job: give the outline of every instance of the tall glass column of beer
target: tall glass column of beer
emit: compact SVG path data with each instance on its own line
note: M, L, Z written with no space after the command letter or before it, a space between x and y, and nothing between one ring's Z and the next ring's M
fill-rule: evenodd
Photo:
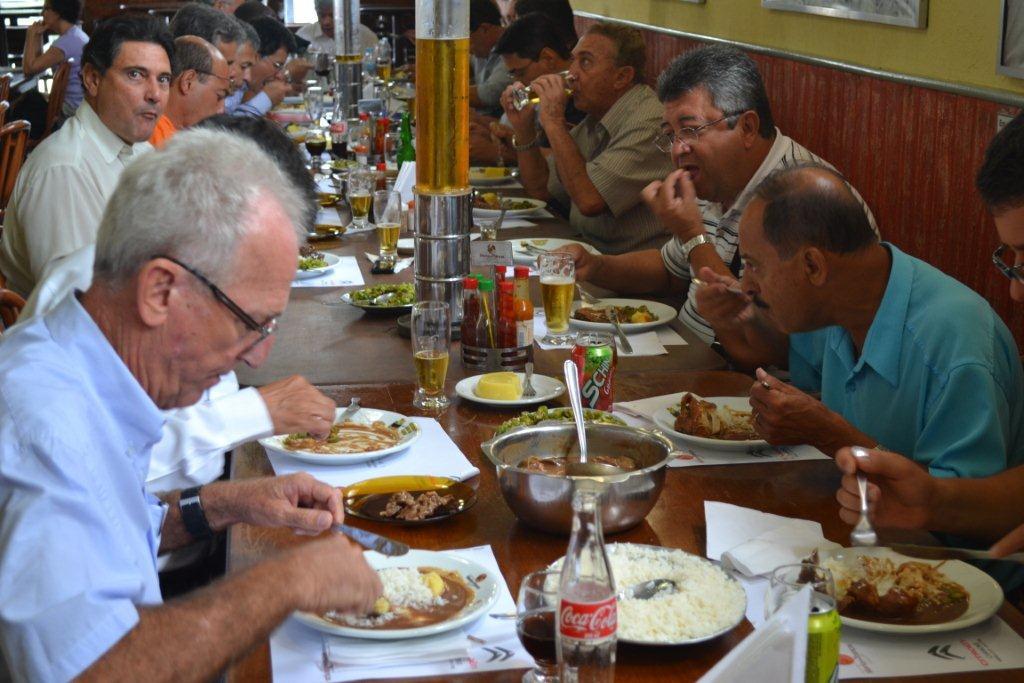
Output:
M348 119L358 117L358 101L361 95L362 85L362 58L359 41L360 0L334 0L333 6L334 18L335 68L336 97L340 99L343 111Z
M471 209L469 178L468 118L469 62L468 42L469 30L469 0L416 0L416 132L415 287L418 300L447 301L451 307L453 323L461 320L462 279L468 274Z

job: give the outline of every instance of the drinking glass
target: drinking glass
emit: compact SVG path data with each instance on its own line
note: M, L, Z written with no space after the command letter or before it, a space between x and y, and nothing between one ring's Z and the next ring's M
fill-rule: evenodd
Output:
M555 618L558 601L558 594L560 571L543 570L528 574L523 580L518 593L516 616L516 632L523 646L536 662L536 667L522 677L523 683L555 683L559 680L556 653L556 623Z
M575 264L571 254L559 252L542 253L538 259L538 266L543 306L545 314L548 333L542 340L545 344L560 345L570 343L576 336L569 332L569 317L573 298L575 281Z
M519 90L513 91L512 96L513 107L518 111L523 109L530 104L538 104L540 100L538 95L535 94L529 85ZM567 96L573 95L573 80L569 71L567 70L556 74L561 77L565 85L565 91Z
M770 576L769 586L765 601L765 618L769 618L806 585L810 584L812 588L808 624L807 680L826 680L822 677L834 676L838 664L841 629L841 622L837 609L835 586L832 573L826 568L807 562L801 564L785 565L776 568Z
M449 360L449 351L451 328L451 313L447 302L433 301L424 301L413 304L411 320L411 334L417 383L417 388L413 401L413 405L420 408L439 410L446 408L450 402L444 394L444 386Z
M397 243L401 229L402 207L401 196L398 191L374 191L373 200L373 208L379 243L379 257L381 264L393 266L397 260Z
M308 130L305 137L304 142L305 147L310 156L310 159L308 167L310 171L314 171L320 167L323 152L326 151L327 141L327 137L325 131L315 127Z
M368 217L372 200L373 189L376 181L376 172L366 167L350 170L348 177L348 200L352 216L352 224L354 228L365 229L368 225Z
M313 126L319 126L324 112L323 92L323 88L318 86L311 86L306 89L304 96L305 107L310 118Z

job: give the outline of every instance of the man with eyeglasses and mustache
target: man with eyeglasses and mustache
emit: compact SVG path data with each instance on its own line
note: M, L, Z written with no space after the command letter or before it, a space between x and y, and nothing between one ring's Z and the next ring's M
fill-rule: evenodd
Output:
M174 70L168 102L164 113L159 120L149 141L155 148L160 148L179 130L189 127L202 120L224 111L224 101L230 91L230 81L228 75L228 66L223 55L207 41L195 36L183 36L175 40Z
M658 78L658 97L663 105L662 132L648 148L651 154L670 155L675 169L662 180L649 183L642 196L658 220L674 237L659 250L646 250L615 256L594 256L580 248L568 247L576 260L576 277L624 294L679 293L686 297L678 317L706 343L716 341L715 331L697 311L698 272L705 267L722 276L741 277L744 268L737 249L740 217L756 185L772 171L802 161L825 162L776 128L762 78L753 60L735 47L718 45L693 49L676 58ZM781 345L785 339L768 323L758 330L761 341ZM718 339L737 365L747 365L723 339ZM870 211L866 208L872 227L876 226Z

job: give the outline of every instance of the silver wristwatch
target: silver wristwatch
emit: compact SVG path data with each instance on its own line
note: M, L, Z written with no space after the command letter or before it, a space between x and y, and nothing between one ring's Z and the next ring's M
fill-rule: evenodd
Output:
M714 243L707 233L703 233L688 240L682 244L682 250L687 260L688 260L693 249L700 245L705 244L713 245Z

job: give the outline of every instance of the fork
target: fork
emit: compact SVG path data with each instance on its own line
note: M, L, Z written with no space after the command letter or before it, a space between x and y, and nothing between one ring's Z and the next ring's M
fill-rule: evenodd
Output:
M850 537L851 545L855 547L875 546L878 542L878 537L869 519L867 495L867 480L866 475L858 469L857 476L857 481L861 504L859 520L851 532ZM860 459L869 457L867 451L860 447L854 447L850 450L856 458Z
M600 299L596 297L582 289L582 288L578 282L575 285L576 289L579 294L582 301L590 306L594 306L600 304Z
M534 366L533 362L527 362L525 368L525 376L522 397L529 398L536 396L536 391L531 382Z

